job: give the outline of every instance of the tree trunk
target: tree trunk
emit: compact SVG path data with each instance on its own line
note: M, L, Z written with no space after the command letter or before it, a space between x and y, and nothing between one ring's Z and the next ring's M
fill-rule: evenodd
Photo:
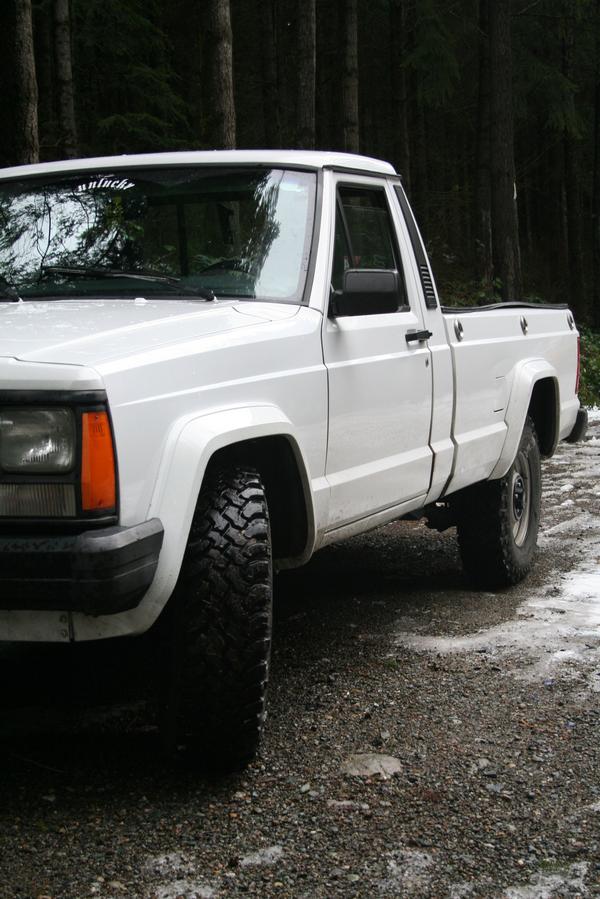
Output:
M3 0L0 4L0 80L4 99L2 128L0 132L0 166L37 162L39 158L39 145L37 105L38 99L33 40L31 0Z
M55 64L60 144L64 158L74 158L78 156L78 143L75 113L71 45L70 12L68 0L54 0L54 30Z
M565 139L564 155L565 159L565 176L567 223L568 233L568 251L570 294L569 301L577 317L588 318L588 304L583 265L583 242L580 187L580 167L578 163L578 147L568 135Z
M299 49L298 58L298 92L297 147L304 149L315 149L315 123L316 99L315 95L316 79L316 0L305 0L302 4L298 6L298 45Z
M264 0L261 4L261 20L262 42L261 54L262 60L263 107L265 146L271 148L277 148L281 146L281 134L277 63L277 38L273 0Z
M358 47L357 24L357 0L342 0L343 45L344 51L343 94L342 100L343 110L343 147L346 152L359 153L359 107L358 84Z
M551 238L551 242L554 249L553 258L555 271L553 277L555 296L563 302L568 302L570 298L569 257L569 246L567 204L567 195L565 181L565 173L566 169L564 153L564 140L557 140L549 152L550 172L547 182L550 194L554 201L552 208L553 213Z
M428 138L426 116L423 102L418 97L416 86L412 94L416 97L415 120L415 146L411 200L416 210L421 232L424 236L425 242L430 236L430 205L428 153Z
M339 135L342 131L341 114L341 105L337 96L336 87L339 81L339 54L335 53L339 31L339 0L320 0L317 12L317 57L319 61L317 72L316 115L316 146L322 149L332 149L339 146Z
M524 235L522 238L522 250L524 241L526 261L526 265L530 265L534 256L533 250L534 244L532 218L532 192L530 178L525 184L521 186L520 193L522 200L521 204L522 216L522 220L524 224Z
M492 238L493 246L494 278L501 281L501 295L503 300L517 299L521 298L522 286L517 210L516 181L514 155L512 72L511 33L511 0L493 0L489 6L491 114Z
M592 322L596 328L600 329L600 0L596 0L596 76L594 106L594 150L593 173L592 206L592 246L593 268L593 299Z
M232 149L236 147L236 119L233 78L233 48L230 5L229 0L209 0L208 9L208 23L210 55L210 79L212 110L212 122L211 135L213 146L218 149Z
M478 276L486 296L491 296L493 292L493 273L491 209L490 142L490 88L489 17L489 0L479 0L479 87L478 102L476 164L477 171L476 194L476 221Z
M581 200L579 182L579 165L578 142L569 131L565 128L563 142L565 211L566 216L568 300L577 316L586 318L587 306L583 267L583 241L581 217ZM562 26L562 73L566 81L573 80L576 75L573 63L575 36L573 18L566 14Z
M45 5L36 4L33 8L33 27L36 67L36 79L38 87L38 122L40 153L41 159L53 159L56 155L58 143L54 98L54 60L52 11Z
M409 197L411 190L410 155L408 120L408 82L405 64L408 48L407 34L408 30L408 0L393 0L391 7L391 19L390 23L391 39L391 52L392 116L391 129L393 136L393 148L394 160L402 177L404 186Z

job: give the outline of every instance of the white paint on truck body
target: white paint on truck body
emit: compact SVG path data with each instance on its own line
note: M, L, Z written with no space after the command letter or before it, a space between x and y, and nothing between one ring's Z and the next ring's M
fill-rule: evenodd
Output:
M308 167L320 177L306 304L239 300L167 299L72 299L0 304L0 390L106 390L114 431L118 461L121 526L134 525L156 517L164 524L164 541L154 581L141 603L130 612L94 617L75 612L70 618L71 636L85 640L142 632L151 626L169 599L178 575L200 486L212 453L242 440L278 435L289 441L298 466L307 502L308 538L300 563L322 545L371 528L438 499L443 494L504 473L514 458L533 385L541 377L554 379L559 389L559 438L569 435L580 407L575 393L577 332L568 327L566 309L502 309L446 312L427 305L407 226L395 192L398 178L390 164L345 154L263 151L163 154L62 162L0 171L0 179L155 166L258 165ZM337 191L340 183L383 191L393 224L408 300L406 308L386 314L335 317L329 314ZM0 640L54 640L65 639L64 613L14 612L0 612ZM410 331L430 331L428 340L410 342ZM456 336L455 321L462 323L462 341ZM525 335L520 322L524 315L529 325Z

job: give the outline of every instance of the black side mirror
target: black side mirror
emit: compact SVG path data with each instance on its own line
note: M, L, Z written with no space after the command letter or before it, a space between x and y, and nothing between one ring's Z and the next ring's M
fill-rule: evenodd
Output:
M336 317L357 315L380 314L394 312L399 308L399 274L396 270L380 269L349 269L344 272L343 287L341 291L336 291L332 296L330 304L330 314Z

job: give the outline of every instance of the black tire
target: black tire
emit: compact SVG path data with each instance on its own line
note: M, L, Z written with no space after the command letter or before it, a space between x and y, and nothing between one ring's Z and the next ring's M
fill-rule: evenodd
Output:
M213 770L226 771L242 768L256 753L264 724L272 625L272 565L269 520L264 488L258 472L252 468L234 467L209 471L200 493L177 586L171 601L174 605L172 617L172 663L166 714L162 720L170 746L184 744L200 763Z
M527 418L515 460L507 473L502 479L480 483L461 492L454 501L460 550L464 571L477 586L490 589L515 585L530 572L537 546L541 496L541 470L539 445L533 420Z

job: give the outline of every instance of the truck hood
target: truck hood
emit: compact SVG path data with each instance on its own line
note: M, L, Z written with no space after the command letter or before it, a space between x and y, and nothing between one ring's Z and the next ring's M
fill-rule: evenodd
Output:
M197 339L267 321L273 318L295 313L295 307L284 307L263 303L242 303L234 301L147 300L141 299L35 301L0 303L0 357L10 357L24 361L94 366L104 362L140 353L170 344Z

